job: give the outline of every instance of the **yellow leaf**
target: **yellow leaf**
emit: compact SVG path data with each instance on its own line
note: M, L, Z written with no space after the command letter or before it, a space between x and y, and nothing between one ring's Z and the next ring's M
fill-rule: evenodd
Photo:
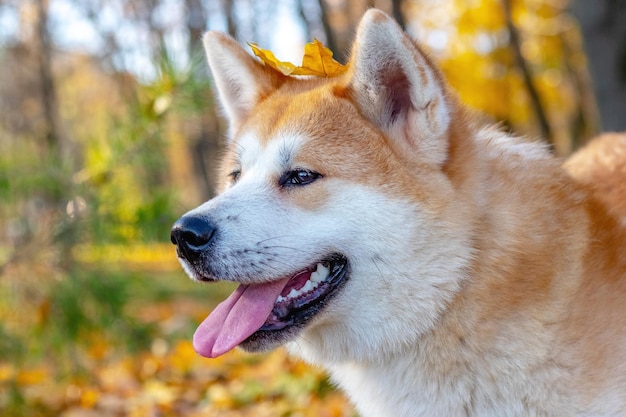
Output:
M216 384L211 385L207 390L207 394L211 405L218 409L228 409L234 406L234 400L231 393L229 391L223 384Z
M260 48L256 44L248 43L254 53L262 62L285 75L310 75L324 77L334 77L342 74L347 70L347 66L340 63L333 59L333 52L322 44L319 40L315 39L314 41L305 45L303 60L301 66L296 66L289 62L279 61L271 51Z
M14 366L10 364L0 364L0 382L5 382L13 378L16 372L16 370Z
M80 399L80 403L82 407L87 408L93 408L97 403L100 396L99 392L92 388L88 388L81 391Z
M333 59L333 52L327 48L318 40L314 38L314 41L305 45L305 53L303 58L302 65L294 70L294 75L313 75L331 77L339 75L345 72L348 68Z
M259 48L258 45L252 43L248 43L254 53L262 62L285 75L290 75L294 70L296 68L294 64L287 62L279 61L271 51Z
M159 405L166 406L171 405L175 401L178 396L178 389L156 380L148 380L144 385L144 393L148 398L154 402Z
M17 377L17 382L21 385L35 385L41 383L49 378L49 370L42 366L36 368L27 370L22 370L18 372Z

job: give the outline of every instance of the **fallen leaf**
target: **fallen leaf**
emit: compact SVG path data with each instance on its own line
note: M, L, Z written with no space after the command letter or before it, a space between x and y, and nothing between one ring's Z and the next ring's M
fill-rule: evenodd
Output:
M176 387L172 387L160 381L156 380L149 380L144 384L143 389L143 394L152 401L158 405L167 406L171 405L175 401L178 396L178 390Z
M313 75L329 77L337 76L342 74L347 70L347 66L345 66L333 59L333 52L327 48L318 40L314 38L314 41L305 45L305 53L303 58L302 65L294 70L294 75Z
M3 382L8 381L13 378L16 372L16 370L14 366L10 364L0 364L0 382Z
M285 75L310 75L322 77L334 77L342 74L347 70L347 66L340 63L333 59L333 52L322 44L319 40L314 39L314 41L305 45L303 58L301 66L296 66L292 63L278 60L272 52L265 49L259 48L257 44L252 43L248 43L254 53L262 62Z
M259 48L257 44L251 43L247 43L251 48L256 56L265 64L278 71L285 75L291 75L296 67L293 63L287 62L279 61L271 51Z
M100 393L96 390L92 388L88 388L83 390L80 394L80 403L81 407L86 408L93 408L97 403L100 396Z
M31 369L19 371L17 375L17 383L23 385L36 385L41 383L49 378L50 374L49 370L43 366L39 366L39 367Z

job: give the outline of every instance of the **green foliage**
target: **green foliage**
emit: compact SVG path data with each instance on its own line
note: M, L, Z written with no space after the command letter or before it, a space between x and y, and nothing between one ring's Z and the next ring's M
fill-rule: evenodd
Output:
M15 358L19 360L23 357L24 351L24 344L22 340L14 335L7 331L5 323L0 323L0 357L5 358Z
M136 85L134 89L125 92L126 112L111 117L106 135L93 138L86 143L85 168L77 175L85 185L96 214L91 220L92 237L96 242L167 241L169 228L179 214L176 197L169 179L170 171L166 153L168 144L166 133L171 115L182 114L188 117L206 109L207 101L201 99L208 94L207 81L202 82L192 76L196 69L194 65L182 70L175 66L171 58L163 48L157 61L158 77L148 85Z
M155 329L152 325L142 323L128 316L126 309L132 295L133 282L139 279L135 274L93 271L75 271L62 281L52 287L49 294L50 312L43 322L41 330L42 336L51 341L53 346L62 351L67 343L77 343L83 338L89 338L95 334L105 343L115 342L120 349L126 348L135 351L148 348Z

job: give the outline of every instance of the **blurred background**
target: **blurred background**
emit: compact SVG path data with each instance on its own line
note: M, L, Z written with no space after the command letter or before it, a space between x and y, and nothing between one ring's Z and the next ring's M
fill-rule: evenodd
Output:
M275 52L279 59L300 64L304 43L318 37L345 63L355 26L366 9L374 6L386 11L429 48L464 101L513 132L550 142L556 154L566 156L600 131L626 129L626 0L280 0L0 0L0 416L353 416L352 409L321 372L289 358L280 350L268 355L247 355L234 351L217 360L199 359L189 344L195 327L230 290L228 285L203 286L192 283L178 267L168 230L178 216L212 196L214 166L222 145L225 126L215 102L200 42L201 34L209 28L227 32L244 44L249 40Z

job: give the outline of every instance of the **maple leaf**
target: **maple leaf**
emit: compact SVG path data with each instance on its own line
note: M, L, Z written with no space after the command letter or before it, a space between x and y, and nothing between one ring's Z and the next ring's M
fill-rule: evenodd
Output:
M347 70L347 66L340 63L333 59L333 52L322 44L319 40L314 39L314 41L306 44L304 50L304 54L302 63L299 67L291 63L278 60L271 51L260 48L256 44L248 43L256 56L265 64L285 75L310 75L322 77L334 77L342 74Z

